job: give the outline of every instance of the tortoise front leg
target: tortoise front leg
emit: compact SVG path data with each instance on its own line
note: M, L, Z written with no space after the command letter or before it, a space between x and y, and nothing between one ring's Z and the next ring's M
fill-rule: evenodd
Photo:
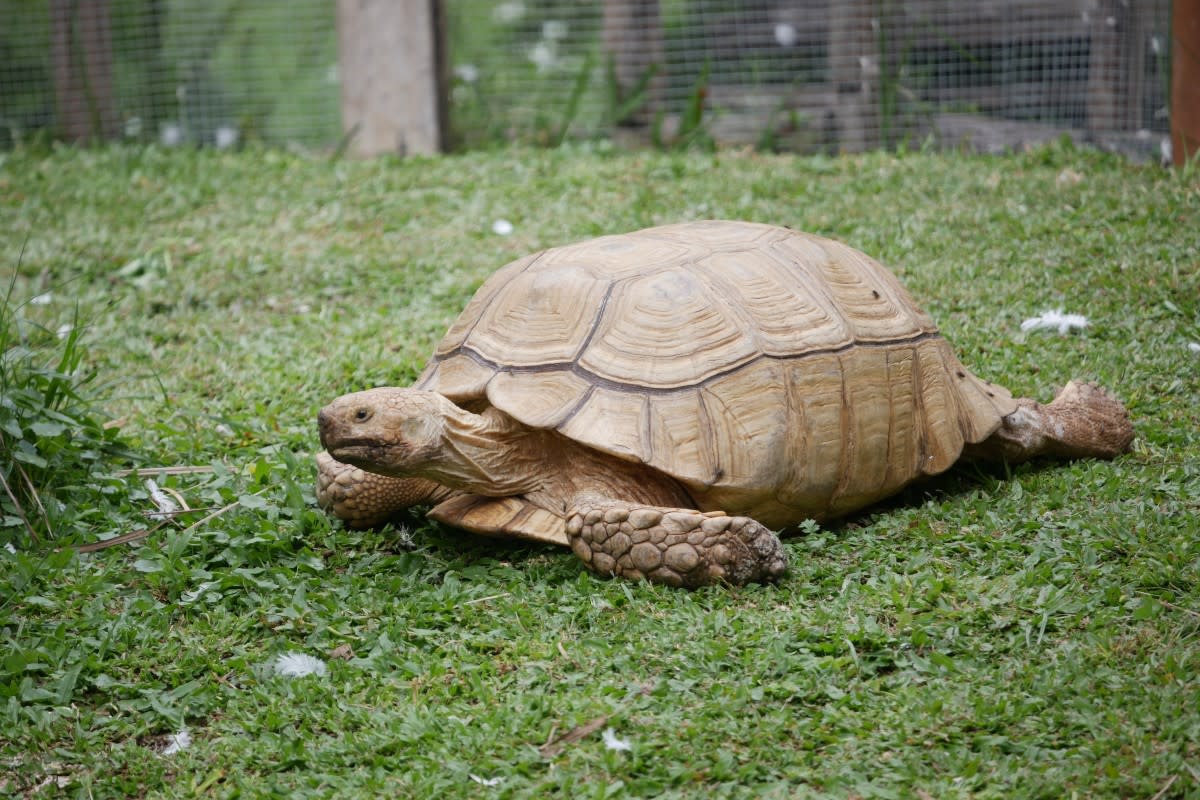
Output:
M368 528L382 525L401 512L415 505L441 502L453 492L432 481L420 478L402 478L380 475L337 461L325 451L316 457L318 471L316 490L317 503L351 528Z
M749 517L734 517L718 511L705 513L693 510L640 505L600 498L587 498L577 502L567 517L566 530L573 550L593 572L690 588L721 582L738 585L777 579L786 571L787 560L783 546L774 533Z

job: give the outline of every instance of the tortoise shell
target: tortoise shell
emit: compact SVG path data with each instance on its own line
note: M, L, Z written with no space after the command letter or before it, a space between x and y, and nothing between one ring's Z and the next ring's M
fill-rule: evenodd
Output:
M510 263L487 280L446 334L415 387L437 392L473 412L492 405L530 427L548 429L620 459L644 463L679 480L701 508L735 508L771 527L841 515L889 495L915 478L943 471L958 459L965 444L985 440L1016 407L1010 392L971 375L896 278L877 261L841 243L775 226L741 222L708 221L664 226L542 251Z

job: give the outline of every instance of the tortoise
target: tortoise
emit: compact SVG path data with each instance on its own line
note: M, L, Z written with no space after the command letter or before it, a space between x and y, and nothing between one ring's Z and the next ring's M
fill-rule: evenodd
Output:
M339 397L319 412L318 501L353 528L379 525L413 504L432 504L429 517L472 532L568 545L593 572L687 587L774 580L786 571L786 552L773 530L842 516L887 497L919 478L941 473L963 456L1014 462L1039 456L1112 458L1128 449L1134 432L1124 405L1095 384L1071 381L1048 406L1020 398L966 370L932 322L885 266L843 243L781 227L735 221L700 221L607 236L529 255L500 269L480 287L411 388L376 388Z

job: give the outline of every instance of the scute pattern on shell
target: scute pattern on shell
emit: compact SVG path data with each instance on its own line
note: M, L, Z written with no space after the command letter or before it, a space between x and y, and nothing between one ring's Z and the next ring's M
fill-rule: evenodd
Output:
M808 516L826 518L886 496L919 475L943 471L958 458L965 443L984 440L1016 406L1009 392L972 376L958 361L931 321L889 271L862 253L837 242L768 225L710 221L660 227L547 250L512 263L487 280L446 336L417 384L469 407L491 404L532 427L555 429L575 440L624 459L646 463L678 479L704 508L737 507L770 527Z

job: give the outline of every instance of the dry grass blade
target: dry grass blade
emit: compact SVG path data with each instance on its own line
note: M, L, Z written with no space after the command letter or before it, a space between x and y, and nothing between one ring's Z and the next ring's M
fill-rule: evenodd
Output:
M1160 789L1150 800L1161 800L1166 794L1178 778L1178 775L1172 775Z
M581 740L603 728L609 719L609 715L602 715L572 729L556 739L552 739L539 748L539 753L545 758L549 758L558 754L566 745L573 744Z
M113 546L135 542L146 537L162 528L170 520L164 520L152 528L135 531L100 542L77 546L73 548L82 553L93 552ZM194 523L182 529L181 533L187 533L233 509L241 503L240 499L221 507ZM172 513L172 519L180 513L188 513L186 510ZM267 490L265 488L254 493L254 496L260 495ZM193 512L201 509L192 509Z
M149 529L141 529L117 536L113 538L97 542L81 545L76 545L73 549L80 553L92 553L115 546L135 542L148 536L165 525L165 521Z
M509 592L504 592L473 599L463 602L463 605L470 605L481 604L493 600L510 596Z
M168 512L157 512L161 514L173 514L186 513L192 510L181 493L170 487L159 487L161 491L171 495L178 503L180 507L178 511Z
M36 543L40 542L36 532L29 521L22 506L9 485L2 472L0 472L0 481L16 512L30 536L32 541Z
M142 467L119 470L114 473L115 477L142 476L160 476L165 475L169 476L180 475L204 474L213 472L213 468L209 466L188 466L153 467Z
M54 535L47 512L41 501L36 488L27 473L21 465L14 461L13 465L17 469L26 485L30 496L36 505L42 517L47 534L53 539Z

